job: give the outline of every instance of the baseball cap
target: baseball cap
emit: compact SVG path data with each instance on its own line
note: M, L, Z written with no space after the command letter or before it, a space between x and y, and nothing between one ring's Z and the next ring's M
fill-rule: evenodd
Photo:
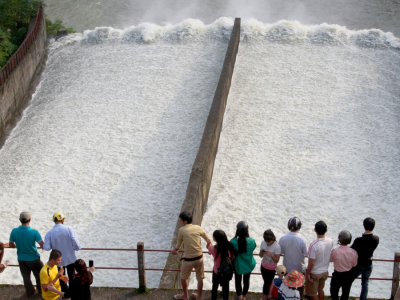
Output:
M28 212L22 212L20 215L19 220L23 223L27 223L31 218L31 214Z
M56 212L53 216L53 220L54 222L59 221L61 221L65 219L65 215L64 217L63 213L59 212Z
M276 269L277 276L278 275L285 275L286 273L286 267L282 265L279 265Z

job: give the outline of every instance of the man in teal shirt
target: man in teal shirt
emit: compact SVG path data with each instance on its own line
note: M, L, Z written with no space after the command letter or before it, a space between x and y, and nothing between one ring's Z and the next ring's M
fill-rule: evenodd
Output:
M40 256L37 250L36 241L43 248L43 241L41 236L38 231L30 227L31 214L27 212L22 212L20 215L21 226L12 230L9 241L9 248L17 248L17 253L20 271L23 278L25 288L28 298L35 294L35 288L32 283L31 278L31 271L34 275L36 280L36 286L40 296L41 294L40 271L43 266L43 262L40 260Z

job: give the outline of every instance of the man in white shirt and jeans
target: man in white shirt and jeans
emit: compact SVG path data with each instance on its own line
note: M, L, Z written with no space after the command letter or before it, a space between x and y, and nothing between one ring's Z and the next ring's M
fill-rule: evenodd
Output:
M327 231L327 227L326 223L322 221L318 221L315 225L314 231L315 231L317 235L317 239L310 244L308 254L309 259L308 262L308 266L306 274L306 295L310 297L313 300L324 300L324 288L325 282L328 277L328 271L330 260L331 253L334 243L332 239L325 237Z
M300 219L297 217L291 217L288 222L288 229L291 231L280 239L279 244L281 247L282 254L284 255L283 264L286 268L288 274L291 270L296 270L304 275L306 271L305 257L307 257L307 248L308 242L299 232L302 224ZM304 286L298 288L302 299L304 295Z

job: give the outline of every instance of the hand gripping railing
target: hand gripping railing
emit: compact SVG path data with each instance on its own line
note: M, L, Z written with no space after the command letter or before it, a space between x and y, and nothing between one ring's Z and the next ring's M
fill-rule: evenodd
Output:
M36 18L35 24L33 29L28 35L17 50L0 71L0 85L2 85L21 61L35 40L40 27L41 19L43 16L43 9L40 5L38 11Z
M182 271L179 269L172 269L150 268L145 268L145 259L144 252L163 252L170 253L170 250L150 249L144 249L144 242L139 242L136 249L116 248L83 248L80 250L89 251L120 251L137 252L138 266L137 268L121 267L96 267L96 269L115 270L125 270L138 271L139 281L139 289L144 292L146 288L146 280L145 271L159 271L178 272ZM399 278L400 274L399 270L400 262L400 252L396 252L393 260L383 259L373 259L373 261L382 262L389 262L393 263L393 278L368 278L371 280L392 281L391 299L393 299L396 294L399 284ZM250 273L256 275L261 275L261 273L255 272ZM18 267L18 265L11 264L8 266L14 267ZM212 270L208 270L204 273L212 273ZM208 254L208 251L203 251L203 254ZM258 256L258 253L253 253L254 256ZM356 278L361 280L361 277ZM183 250L178 252L184 252Z

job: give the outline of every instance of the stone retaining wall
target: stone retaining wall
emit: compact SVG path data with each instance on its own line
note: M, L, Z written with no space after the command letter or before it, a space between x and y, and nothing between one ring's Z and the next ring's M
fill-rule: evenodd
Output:
M21 61L2 85L0 85L0 141L4 135L7 125L12 123L29 98L30 93L29 89L32 81L38 69L45 57L45 49L47 40L47 36L45 22L44 13L42 12L40 27L35 40Z
M201 225L202 220L208 200L208 196L212 178L215 159L217 152L224 114L230 87L240 40L240 19L236 18L225 58L219 81L207 121L198 152L193 166L181 211L188 211L193 213L193 224ZM180 288L180 281L179 272L164 272L160 282L159 288ZM165 268L168 269L180 269L180 261L181 255L174 255L169 254ZM180 227L179 223L177 222L172 242L172 246L176 244L178 231Z

